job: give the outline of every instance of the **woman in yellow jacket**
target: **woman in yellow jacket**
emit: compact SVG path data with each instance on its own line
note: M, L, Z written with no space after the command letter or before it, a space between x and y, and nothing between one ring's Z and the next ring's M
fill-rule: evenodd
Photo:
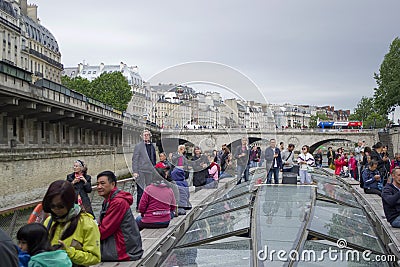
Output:
M60 247L65 249L74 266L87 266L96 264L101 261L100 246L100 235L98 227L91 214L81 211L80 206L76 202L76 197L75 190L69 181L59 180L52 183L49 187L43 199L42 203L44 211L51 214L44 223L45 227L49 230L51 245Z

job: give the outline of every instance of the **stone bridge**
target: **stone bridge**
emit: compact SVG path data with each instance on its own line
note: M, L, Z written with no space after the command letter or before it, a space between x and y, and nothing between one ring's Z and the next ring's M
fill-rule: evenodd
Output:
M249 140L249 144L257 142L257 144L266 145L271 138L276 139L278 143L282 141L285 143L285 147L290 143L294 144L296 149L303 145L309 145L312 152L321 145L334 141L347 141L352 143L356 143L360 140L365 140L367 146L371 146L376 143L379 139L377 131L373 130L352 130L322 129L308 129L304 130L298 129L289 129L273 131L265 131L254 129L231 129L177 130L164 129L161 133L161 146L168 152L175 151L178 144L183 144L188 142L196 146L200 146L205 151L216 149L220 149L222 144L226 144L233 147L239 145L242 137L247 137Z

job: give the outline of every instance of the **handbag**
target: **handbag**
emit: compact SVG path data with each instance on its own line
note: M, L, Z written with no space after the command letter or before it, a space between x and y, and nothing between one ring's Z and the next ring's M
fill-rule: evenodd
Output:
M330 169L335 170L335 166L332 162L329 166Z

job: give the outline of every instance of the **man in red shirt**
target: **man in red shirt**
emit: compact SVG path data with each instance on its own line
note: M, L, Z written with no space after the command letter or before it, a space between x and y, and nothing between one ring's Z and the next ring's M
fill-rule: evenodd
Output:
M104 198L99 218L99 224L101 247L101 253L102 261L132 261L140 259L143 253L141 236L130 207L133 202L133 198L131 194L117 188L116 183L116 178L113 172L109 171L105 171L97 175L97 189L99 196Z

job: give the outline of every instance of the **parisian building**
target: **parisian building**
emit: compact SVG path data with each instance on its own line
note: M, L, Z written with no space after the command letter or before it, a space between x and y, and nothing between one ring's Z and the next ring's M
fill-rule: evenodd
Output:
M37 15L38 5L28 4L26 0L19 0L15 1L9 0L0 0L0 42L1 60L6 63L32 73L33 82L39 79L44 78L59 83L61 82L61 73L63 69L61 62L61 55L57 41L52 33L48 29L41 25L40 21Z

